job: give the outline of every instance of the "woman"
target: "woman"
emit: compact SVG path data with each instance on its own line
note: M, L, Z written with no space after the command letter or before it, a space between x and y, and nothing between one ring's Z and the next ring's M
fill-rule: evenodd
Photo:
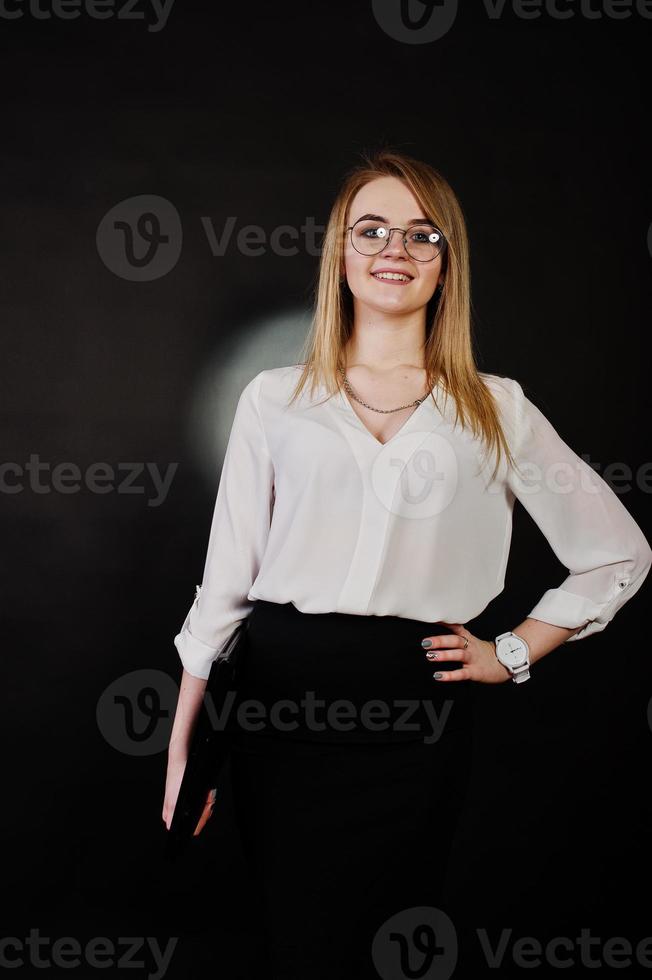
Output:
M210 666L238 622L248 617L242 683L228 724L234 738L232 769L234 801L265 936L265 975L281 978L377 977L401 956L395 933L410 908L438 906L448 855L471 764L473 684L528 680L531 666L559 645L603 630L621 606L638 591L651 566L652 552L640 529L608 485L566 445L516 380L477 371L472 349L467 231L459 204L448 183L426 163L384 151L348 173L332 209L323 246L313 326L302 364L262 371L243 389L238 405L220 479L201 588L175 641L184 669L170 749L163 818L169 828L186 759L189 739ZM519 625L505 623L500 638L476 636L472 623L504 586L514 499L519 498L570 573L559 587L551 587Z

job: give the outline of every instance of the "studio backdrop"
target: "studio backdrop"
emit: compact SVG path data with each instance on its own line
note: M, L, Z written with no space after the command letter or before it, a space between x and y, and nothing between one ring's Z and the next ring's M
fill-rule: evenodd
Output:
M644 0L491 0L213 5L173 0L6 0L0 6L2 93L2 294L3 732L3 904L0 963L26 977L46 962L54 974L93 976L101 959L112 974L131 958L146 977L242 976L255 912L227 794L186 860L172 866L162 859L166 753L182 669L173 642L200 582L213 506L238 396L259 371L296 363L310 324L324 227L341 180L362 154L387 147L428 162L448 179L462 203L470 235L475 353L480 370L517 379L569 445L607 482L649 537L652 482L648 335L652 246L647 85L652 5ZM520 975L537 955L548 969L557 954L579 970L621 962L645 968L652 963L644 905L650 874L649 758L652 741L652 684L647 583L604 631L558 649L535 666L530 684L479 685L474 779L454 848L454 869L443 943L447 976L511 967ZM486 639L520 622L542 594L568 574L524 508L517 504L505 587L477 621ZM435 824L428 844L433 848L452 830Z

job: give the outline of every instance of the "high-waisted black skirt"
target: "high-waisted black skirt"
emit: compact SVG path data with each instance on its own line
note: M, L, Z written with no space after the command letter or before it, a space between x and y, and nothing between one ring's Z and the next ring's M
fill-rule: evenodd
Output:
M445 626L396 617L301 613L294 605L257 600L249 620L236 701L227 724L232 735L231 777L234 808L250 875L251 915L260 935L259 956L251 974L275 980L341 980L383 976L400 944L387 922L395 916L414 932L408 909L439 906L450 847L465 795L471 766L472 732L472 681L437 682L433 672L459 669L459 663L427 661L421 639L450 632Z

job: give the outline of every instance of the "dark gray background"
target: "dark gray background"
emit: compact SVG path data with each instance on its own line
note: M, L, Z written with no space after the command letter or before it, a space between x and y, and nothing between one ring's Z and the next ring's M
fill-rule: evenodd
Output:
M224 811L182 866L171 868L161 861L165 752L112 746L101 726L120 726L101 696L133 670L161 671L177 684L181 668L173 642L200 579L217 482L204 479L188 447L187 408L205 360L230 350L253 319L309 306L318 260L311 254L245 256L233 244L221 258L211 255L200 217L274 227L325 221L340 180L361 151L388 145L430 162L448 177L462 200L470 232L478 362L481 369L516 377L574 450L600 466L620 461L635 471L649 460L650 389L645 348L649 326L649 108L642 78L650 41L650 20L583 16L522 19L510 8L493 20L482 3L463 4L450 31L430 44L400 43L381 28L369 2L205 5L176 2L162 31L148 31L149 7L145 19L39 19L32 13L0 23L3 106L3 460L23 466L34 453L47 464L140 461L179 465L162 506L148 507L146 493L3 493L4 743L3 869L6 933L24 938L32 927L49 936L180 936L169 977L193 977L217 963L218 916L231 935L221 953L242 964L254 906L247 892L225 793ZM557 650L535 667L531 683L481 689L476 779L456 848L451 900L460 930L492 925L539 938L591 931L636 941L650 930L633 893L649 890L650 846L648 702L652 693L647 584L604 633ZM143 193L172 201L183 226L183 248L173 269L153 281L130 281L108 269L95 244L99 222L117 203ZM527 515L518 505L506 589L485 614L486 638L519 623L545 589L560 583L565 573ZM649 489L634 484L620 499L648 532ZM428 848L453 831L434 825Z

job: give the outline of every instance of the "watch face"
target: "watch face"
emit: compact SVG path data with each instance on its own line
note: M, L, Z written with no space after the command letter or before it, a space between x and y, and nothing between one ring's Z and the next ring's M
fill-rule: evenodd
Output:
M497 656L501 663L509 668L513 669L525 663L526 661L526 649L524 645L520 640L513 636L509 636L499 642L497 649Z

